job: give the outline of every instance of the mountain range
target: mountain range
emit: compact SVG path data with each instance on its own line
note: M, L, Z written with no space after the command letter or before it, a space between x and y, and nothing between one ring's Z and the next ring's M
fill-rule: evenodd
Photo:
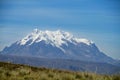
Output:
M33 57L41 58L52 59L61 59L62 61L66 59L73 60L85 61L101 63L106 63L118 66L120 65L120 63L112 58L106 55L105 53L101 52L93 41L87 39L75 37L75 36L68 32L63 31L59 30L55 31L48 31L50 30L43 31L36 29L35 28L32 32L22 39L18 41L17 41L9 46L10 47L5 47L0 53L0 54L5 55L12 55L16 56Z

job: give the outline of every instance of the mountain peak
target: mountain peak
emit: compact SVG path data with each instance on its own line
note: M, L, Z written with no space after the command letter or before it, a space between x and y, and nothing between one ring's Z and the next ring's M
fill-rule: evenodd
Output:
M38 33L40 30L36 28L36 29L33 30L33 33Z
M30 44L36 43L42 41L44 41L48 44L52 44L50 45L58 47L62 46L62 44L68 45L67 44L67 42L74 43L72 44L83 43L89 45L93 43L92 41L85 39L81 38L77 38L72 35L71 33L60 30L52 31L47 30L43 31L42 31L38 29L34 29L33 32L28 35L19 41L18 40L18 44L23 45L24 45L28 42L30 42L30 43L26 45L32 45Z

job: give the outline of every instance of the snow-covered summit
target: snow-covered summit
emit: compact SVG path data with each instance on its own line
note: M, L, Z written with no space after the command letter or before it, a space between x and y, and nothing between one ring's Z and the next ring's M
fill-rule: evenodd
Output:
M84 43L88 45L91 45L93 42L89 40L81 38L77 38L73 36L73 35L68 32L62 31L61 30L51 31L47 30L43 31L36 29L34 29L32 33L29 34L25 37L19 41L17 43L21 45L25 45L28 41L31 41L30 44L27 45L30 45L34 43L41 42L39 41L44 41L48 44L52 44L51 45L61 48L59 47L63 44L67 45L67 42L74 43L75 44L80 43Z

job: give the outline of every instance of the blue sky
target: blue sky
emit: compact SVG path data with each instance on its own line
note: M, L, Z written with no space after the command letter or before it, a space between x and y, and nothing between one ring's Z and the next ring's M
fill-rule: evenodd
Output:
M112 57L117 59L119 58L120 60L120 36L119 38L120 30L120 5L119 7L120 1L118 0L28 0L0 0L0 50L2 50L5 46L9 46L12 43L18 40L19 40L29 33L35 28L37 28L43 30L55 30L60 29L66 31L68 31L79 37L86 38L91 40L95 42L99 49L104 52L108 55Z

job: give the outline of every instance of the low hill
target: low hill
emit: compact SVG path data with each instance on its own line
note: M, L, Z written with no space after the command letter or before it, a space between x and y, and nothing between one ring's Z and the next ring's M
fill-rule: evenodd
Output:
M59 70L53 69L41 68L35 67L24 65L16 64L8 63L0 62L0 80L120 80L120 75L99 75L94 73L80 72L75 72L69 71Z

